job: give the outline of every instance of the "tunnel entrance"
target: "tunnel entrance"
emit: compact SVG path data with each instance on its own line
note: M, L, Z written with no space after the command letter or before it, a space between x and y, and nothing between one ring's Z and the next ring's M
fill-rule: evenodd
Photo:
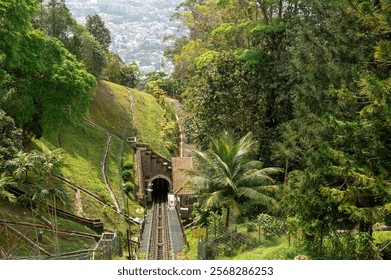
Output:
M152 181L152 201L155 202L167 202L167 196L170 188L170 184L166 179L162 178L157 178Z

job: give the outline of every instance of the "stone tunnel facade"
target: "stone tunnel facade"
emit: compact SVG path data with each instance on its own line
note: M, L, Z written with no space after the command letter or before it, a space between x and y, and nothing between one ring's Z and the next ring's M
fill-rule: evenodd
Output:
M137 144L136 147L138 185L138 195L139 203L144 206L156 199L166 199L168 193L173 191L172 172L172 166L170 161L153 152L147 144Z

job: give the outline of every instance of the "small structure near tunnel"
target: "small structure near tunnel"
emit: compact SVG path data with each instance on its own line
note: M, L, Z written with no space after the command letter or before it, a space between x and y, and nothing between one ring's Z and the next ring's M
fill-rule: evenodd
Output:
M194 169L193 162L193 157L176 157L172 159L173 173L173 191L179 204L180 213L183 218L187 218L193 210L193 206L195 201L194 197L194 193L192 189L187 186L187 183L190 178L188 175L183 172L183 170L190 169Z

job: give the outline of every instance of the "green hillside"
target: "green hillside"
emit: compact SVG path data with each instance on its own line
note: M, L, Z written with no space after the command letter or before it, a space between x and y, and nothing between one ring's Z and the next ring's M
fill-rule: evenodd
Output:
M33 140L33 148L43 150L61 148L63 152L63 164L60 170L60 175L68 181L53 180L57 187L65 191L68 198L58 207L76 215L91 219L101 219L106 230L119 233L122 237L126 235L126 231L130 230L132 237L137 237L140 228L135 225L129 226L123 218L124 212L131 217L143 217L143 213L135 210L140 208L133 194L126 195L121 187L124 183L121 178L123 163L132 164L134 156L132 147L125 140L132 135L134 128L139 143L147 143L161 155L170 157L168 150L164 149L159 141L160 121L165 112L151 95L101 80L91 102L85 118L74 124L62 127L57 133L44 134L42 138ZM2 212L0 219L7 221L13 221L44 224L29 212L28 208L24 208L2 201ZM95 242L79 240L73 244L73 240L66 236L58 235L60 253L74 251L78 248L90 248ZM102 169L102 164L109 135L111 139L107 156L107 175L120 209L117 209L116 204L104 180ZM94 231L77 223L58 218L59 227L64 229L81 231L90 233ZM24 257L32 248L25 242L18 240L9 235L18 251L8 253ZM32 228L19 226L20 231L34 239L34 232ZM54 244L53 235L44 233L44 238L48 244ZM53 253L54 246L47 246L46 251ZM79 193L70 183L82 188ZM53 220L53 214L46 219ZM127 244L122 240L123 247ZM134 107L135 114L131 111Z
M135 104L135 120L134 118L135 126L137 131L138 143L147 143L150 147L154 151L164 157L169 158L171 157L170 153L165 144L165 138L160 136L162 133L162 122L168 118L170 122L175 119L158 104L156 99L151 95L136 90L132 90L132 92Z

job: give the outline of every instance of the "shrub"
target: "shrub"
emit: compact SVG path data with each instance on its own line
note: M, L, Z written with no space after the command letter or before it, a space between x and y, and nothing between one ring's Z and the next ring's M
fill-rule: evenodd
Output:
M373 239L368 233L364 232L360 233L359 233L356 239L356 250L357 258L361 260L370 260L374 259L374 253L373 249L371 245L373 241Z
M131 182L126 182L123 187L124 187L124 190L126 194L130 193L134 191L134 184Z
M248 222L247 225L247 231L248 233L257 231L257 224L253 222Z
M129 161L127 161L123 164L123 168L124 170L127 169L133 170L134 166L133 162L132 162L128 160Z
M126 182L131 182L133 179L133 172L134 171L127 169L123 171L122 174L122 178L126 184Z

